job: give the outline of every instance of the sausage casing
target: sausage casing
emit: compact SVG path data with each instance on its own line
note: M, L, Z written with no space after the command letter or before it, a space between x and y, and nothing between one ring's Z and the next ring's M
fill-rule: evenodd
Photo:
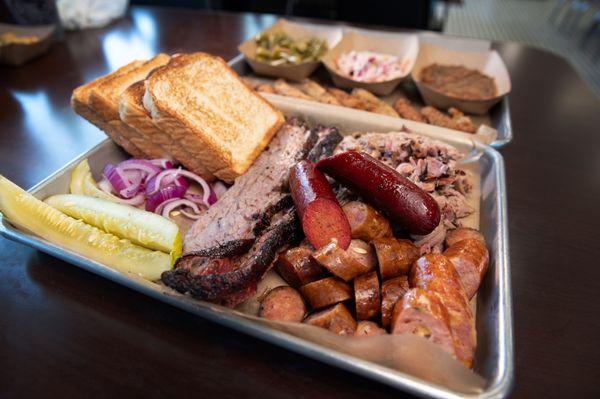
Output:
M454 265L443 255L430 253L418 259L414 264L411 270L409 280L411 286L420 288L436 294L447 309L450 315L450 323L453 335L455 350L458 359L468 367L471 367L476 347L476 335L474 319L467 296Z
M304 323L327 329L338 335L353 335L357 327L357 323L344 305L340 303L329 308L313 314L305 319Z
M377 257L381 278L384 280L399 276L408 274L411 266L419 257L419 249L409 240L401 239L397 239L393 237L378 238L372 241L373 246Z
M489 253L484 242L477 238L469 238L457 242L450 246L443 254L451 261L459 275L468 298L471 299L476 293L487 270L489 262Z
M355 332L354 331L354 336L359 337L367 337L372 336L383 335L387 334L386 330L382 329L376 322L363 320L358 322Z
M279 256L275 264L276 271L285 281L293 287L299 287L324 277L325 271L312 257L312 251L308 248L304 246L300 246L288 250Z
M352 239L360 239L367 242L379 237L388 237L392 236L392 229L388 220L378 211L369 205L359 201L351 201L343 206L342 208L349 222L351 230Z
M352 288L344 281L336 277L330 277L315 281L300 287L300 291L312 308L317 309L332 305L341 302L348 300L352 298Z
M378 277L376 272L374 271L369 273L359 276L354 279L354 290L356 314L357 320L367 320L374 319L380 314L381 306L380 286Z
M383 282L381 292L382 301L381 308L381 323L384 328L388 328L391 324L392 314L395 305L405 294L409 289L409 285L407 276L400 276Z
M485 239L482 233L475 229L465 227L461 227L447 231L445 241L446 249L458 242L467 239L478 239L485 243Z
M331 273L347 281L351 280L357 276L368 272L375 269L376 264L376 260L374 252L371 246L361 240L354 240L353 238L347 250L343 249L334 242L328 244L313 253L314 259Z

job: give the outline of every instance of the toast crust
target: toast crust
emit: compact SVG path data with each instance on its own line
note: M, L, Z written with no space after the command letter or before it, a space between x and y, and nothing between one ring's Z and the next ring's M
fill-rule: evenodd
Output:
M223 59L203 53L195 53L177 56L167 66L157 69L145 82L144 105L157 125L188 149L214 175L228 182L232 182L236 177L245 172L255 159L269 143L271 139L284 123L283 115L264 99L249 88L226 63Z

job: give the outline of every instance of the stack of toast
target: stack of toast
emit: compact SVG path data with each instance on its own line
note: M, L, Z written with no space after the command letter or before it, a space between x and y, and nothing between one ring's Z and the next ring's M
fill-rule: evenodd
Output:
M147 61L134 61L105 76L101 77L74 90L71 101L72 107L76 112L101 129L117 144L135 158L167 158L179 163L191 171L210 181L217 178L229 182L244 173L266 146L284 122L284 116L265 100L246 85L222 59L205 53L193 53L174 56L160 54Z

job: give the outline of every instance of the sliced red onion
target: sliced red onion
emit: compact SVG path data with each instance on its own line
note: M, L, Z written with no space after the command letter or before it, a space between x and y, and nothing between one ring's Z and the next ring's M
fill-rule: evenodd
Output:
M182 176L174 177L171 176L163 179L161 183L162 188L172 185L183 187L187 190L189 183L186 178ZM158 190L155 186L157 176L155 176L146 182L146 193L149 197Z
M201 185L203 190L203 202L208 206L213 205L209 202L209 198L211 193L211 188L209 184L202 178L196 174L179 168L180 169L175 169L165 170L160 173L156 176L156 181L154 185L154 191L160 186L162 179L163 179L169 176L178 176L182 175L195 181Z
M152 159L148 161L154 165L160 167L163 169L170 169L172 168L172 164L170 160L165 158L160 158L158 159Z
M191 208L196 214L200 214L201 212L197 205L193 202L189 200L185 199L171 199L173 200L166 201L161 204L156 208L155 213L160 213L164 217L169 218L171 212L176 208L180 206L187 206Z
M140 192L131 199L124 199L117 197L113 195L112 187L108 181L104 179L98 182L98 187L104 192L110 195L114 196L114 201L125 204L128 204L134 206L138 206L144 203L146 199L144 192Z
M128 183L126 178L119 169L115 167L111 164L107 164L103 170L103 175L110 184L112 189L115 193L119 193L128 187Z
M147 160L141 159L132 159L121 162L117 166L117 168L123 170L138 170L146 174L146 180L151 177L161 172L161 168L155 165L151 162Z
M97 183L99 188L103 191L107 193L113 195L112 186L109 181L105 178L103 178Z
M143 189L142 184L143 180L142 173L138 170L127 170L120 173L124 175L129 186L119 192L119 196L126 198L131 198L138 194ZM116 169L118 170L121 168L117 167Z
M167 201L174 199L178 199L182 198L187 190L187 187L171 185L162 188L153 194L147 197L145 208L148 211L154 212L161 204Z
M180 212L185 216L191 219L199 219L201 216L201 214L190 213L184 209L180 209Z

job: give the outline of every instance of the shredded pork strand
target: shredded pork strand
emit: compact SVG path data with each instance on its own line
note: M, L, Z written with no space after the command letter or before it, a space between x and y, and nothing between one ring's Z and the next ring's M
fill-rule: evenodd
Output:
M425 236L413 236L415 243L420 249L421 253L440 252L447 230L461 225L459 219L471 214L474 210L468 203L465 196L471 191L472 187L463 170L457 168L457 163L462 157L456 148L446 143L415 134L404 132L391 132L389 133L357 133L345 137L336 149L335 153L351 150L363 151L385 163L412 181L434 198L442 210L442 219L439 226L431 233Z

